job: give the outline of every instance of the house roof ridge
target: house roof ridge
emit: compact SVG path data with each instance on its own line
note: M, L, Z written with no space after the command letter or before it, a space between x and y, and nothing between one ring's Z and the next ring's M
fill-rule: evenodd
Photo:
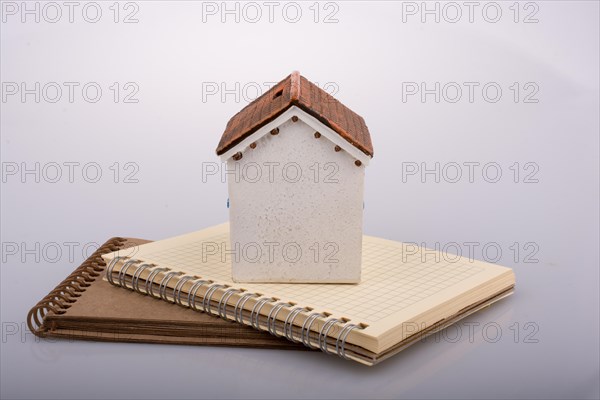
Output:
M293 104L298 102L300 98L301 88L301 82L300 75L299 71L293 71L290 76L290 100Z

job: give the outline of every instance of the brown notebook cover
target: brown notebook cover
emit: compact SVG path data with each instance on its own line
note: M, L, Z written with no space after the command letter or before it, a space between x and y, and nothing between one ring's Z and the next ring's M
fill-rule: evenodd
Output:
M38 336L45 337L107 341L233 346L288 349L307 349L303 346L254 329L250 327L198 312L113 286L102 279L106 266L101 255L121 249L125 249L150 242L146 240L116 237L109 240L43 299L30 310L27 318L29 329Z

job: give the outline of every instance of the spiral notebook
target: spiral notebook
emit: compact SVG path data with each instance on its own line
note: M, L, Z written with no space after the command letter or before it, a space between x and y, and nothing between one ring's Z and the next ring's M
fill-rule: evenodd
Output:
M434 252L411 245L368 236L363 239L362 281L358 284L243 284L231 281L231 265L226 252L214 252L215 244L224 249L230 248L228 223L196 232L140 246L134 255L117 251L103 256L107 263L106 279L111 283L189 308L243 324L298 343L368 365L372 365L385 359L424 337L512 293L516 278L511 269L462 257Z
M39 337L120 342L133 342L270 348L279 349L305 349L305 347L271 335L203 313L199 313L132 292L113 287L101 278L106 267L100 255L120 249L133 253L136 247L150 241L139 239L114 237L106 242L29 311L27 318L29 330Z

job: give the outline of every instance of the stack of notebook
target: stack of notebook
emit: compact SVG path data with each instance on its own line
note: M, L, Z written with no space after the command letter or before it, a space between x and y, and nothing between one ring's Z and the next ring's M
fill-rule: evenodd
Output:
M46 337L107 341L234 346L292 349L302 349L304 347L250 328L154 299L114 287L104 280L106 265L101 256L117 250L125 251L150 242L145 240L126 238L112 238L103 245L80 266L43 299L30 310L27 320L30 330L38 336Z
M97 340L244 346L295 349L317 349L368 365L372 365L387 358L419 340L512 293L515 281L512 269L455 256L444 255L397 242L365 236L363 242L362 280L360 284L239 284L231 281L231 265L223 254L203 251L208 243L227 245L229 241L228 224L223 225L157 242L117 238L111 239L51 293L29 312L30 329L40 336L69 337Z

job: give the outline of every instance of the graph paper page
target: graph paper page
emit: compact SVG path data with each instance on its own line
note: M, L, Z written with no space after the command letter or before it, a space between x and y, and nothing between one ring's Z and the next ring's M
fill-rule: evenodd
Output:
M218 226L176 237L143 245L136 249L133 258L213 281L296 304L303 307L310 307L319 312L325 312L336 318L342 318L368 326L366 333L376 335L433 308L467 291L482 285L501 274L510 273L510 269L451 254L440 253L429 250L424 252L414 245L365 236L363 242L362 280L360 284L280 284L234 283L231 278L231 258L229 238L228 223ZM105 258L110 259L117 254L113 253Z

